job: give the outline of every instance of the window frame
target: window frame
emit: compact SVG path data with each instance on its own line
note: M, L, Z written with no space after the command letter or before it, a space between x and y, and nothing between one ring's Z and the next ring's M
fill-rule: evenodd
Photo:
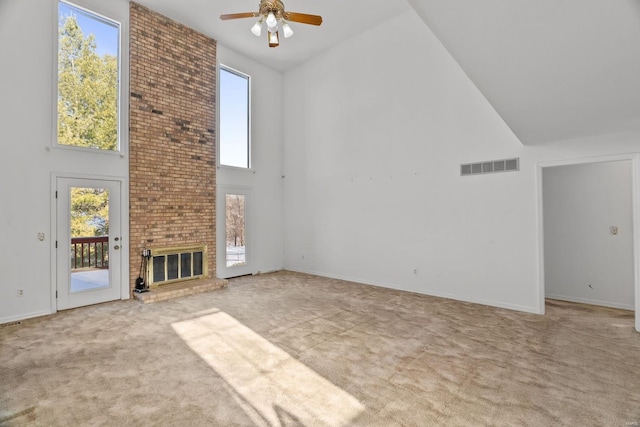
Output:
M222 63L218 62L217 73L217 105L216 112L217 120L216 143L216 149L217 157L216 162L218 168L227 168L232 170L247 171L254 171L252 150L253 146L252 141L252 95L252 77L248 74ZM222 147L221 140L221 93L220 74L222 70L234 74L247 80L247 162L248 166L246 167L222 164L221 160Z
M112 14L106 13L93 5L89 6L80 1L55 0L54 14L53 61L53 88L52 135L51 146L56 149L70 150L80 152L101 154L124 157L128 150L128 129L125 125L128 121L128 102L125 93L128 89L128 75L123 75L128 64L123 64L123 57L128 54L128 50L125 46L127 25L124 20L116 19ZM117 123L117 149L111 150L62 144L58 142L58 93L59 71L58 67L59 41L59 16L61 3L86 13L115 26L118 30L117 53L117 111L116 115Z

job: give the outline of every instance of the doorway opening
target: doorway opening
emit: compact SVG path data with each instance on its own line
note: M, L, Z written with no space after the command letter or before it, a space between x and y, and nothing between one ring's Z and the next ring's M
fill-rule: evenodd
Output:
M538 166L540 265L540 312L544 313L545 298L631 310L636 314L636 330L640 330L638 287L638 273L639 263L636 256L639 242L637 181L638 177L636 156L628 155L582 160L544 163Z

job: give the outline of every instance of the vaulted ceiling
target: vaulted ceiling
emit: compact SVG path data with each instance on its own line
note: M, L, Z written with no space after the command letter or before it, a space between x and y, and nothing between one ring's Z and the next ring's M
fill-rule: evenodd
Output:
M294 36L283 41L277 49L268 49L266 37L258 39L249 32L253 19L219 21L219 14L258 10L258 0L138 0L138 2L217 39L223 45L280 71L285 71L346 39L378 25L390 18L414 9L524 144L537 144L566 139L623 132L640 132L640 0L393 0L344 1L340 0L285 0L286 10L321 15L325 18L321 27L293 24Z
M640 130L640 0L408 0L415 9L505 121L525 145L580 137Z

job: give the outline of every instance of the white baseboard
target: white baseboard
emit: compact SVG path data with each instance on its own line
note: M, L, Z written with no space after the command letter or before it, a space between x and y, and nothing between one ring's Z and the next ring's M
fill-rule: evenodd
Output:
M489 306L534 314L544 314L536 307L530 307L496 301L482 299L463 297L453 294L443 293L430 291L424 292L413 290L409 290L396 287L390 284L369 281L361 279L308 270L285 268L284 269L288 271L303 273L341 280L349 281L363 284L414 293L430 296L449 299L477 304Z
M52 314L52 312L48 311L43 311L41 312L35 312L17 315L13 316L9 316L0 318L0 325L2 324L19 321L24 320L31 318L44 316Z
M558 300L579 303L601 306L607 307L634 311L635 309L634 305L623 304L605 301L595 300L568 296L556 294L546 293L545 298Z

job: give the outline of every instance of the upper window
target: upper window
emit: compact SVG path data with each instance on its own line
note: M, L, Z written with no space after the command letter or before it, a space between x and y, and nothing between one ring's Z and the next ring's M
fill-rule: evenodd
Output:
M223 165L250 169L250 77L222 66L219 71L220 85L220 158L220 164Z
M115 151L119 149L119 136L118 132L119 118L119 47L120 25L112 21L60 0L58 10L58 52L57 143L63 145Z

